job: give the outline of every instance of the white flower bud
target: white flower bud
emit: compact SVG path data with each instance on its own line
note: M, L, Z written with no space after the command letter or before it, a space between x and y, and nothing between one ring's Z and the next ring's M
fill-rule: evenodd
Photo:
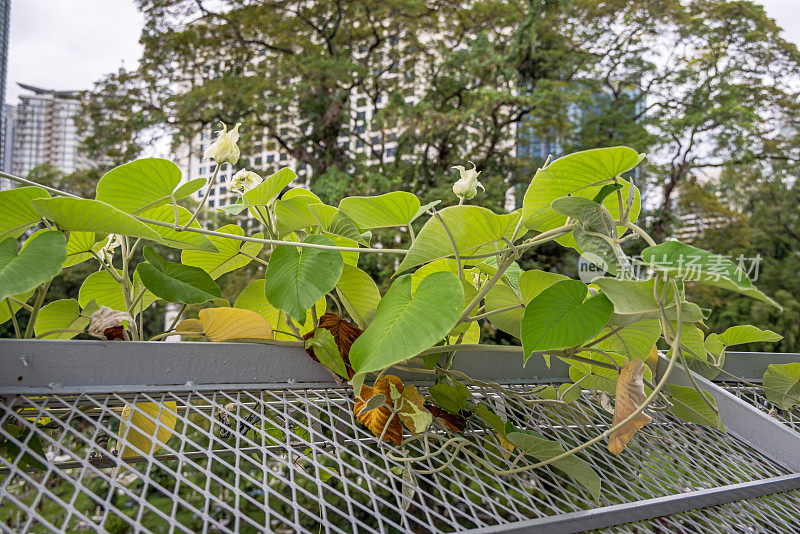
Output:
M243 169L236 173L230 178L227 181L227 186L229 190L240 194L241 195L259 185L263 180L257 173Z
M207 158L214 159L217 164L221 164L227 162L234 165L238 162L240 154L240 150L237 143L240 136L238 130L240 123L237 123L229 132L224 124L222 130L218 131L218 139L208 147L203 155Z
M476 196L478 187L485 192L485 187L476 179L480 173L476 169L474 162L472 169L466 169L462 166L455 166L451 168L458 170L460 174L460 179L456 181L452 188L455 195L464 200L469 200Z

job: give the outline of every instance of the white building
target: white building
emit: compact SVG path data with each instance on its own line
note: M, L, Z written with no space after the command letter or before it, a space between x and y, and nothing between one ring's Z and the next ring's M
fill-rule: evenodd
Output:
M13 149L13 143L16 124L16 107L11 105L5 104L3 107L3 120L0 126L0 151L2 151L4 156L0 170L6 173L11 173L11 156ZM0 190L8 189L14 186L10 180L0 177Z
M19 96L19 103L16 107L16 117L14 121L14 132L11 156L11 173L24 178L35 166L43 164L51 164L64 173L70 173L87 165L78 152L80 141L74 119L80 108L79 91L62 91L46 89L20 83L20 87L31 92Z

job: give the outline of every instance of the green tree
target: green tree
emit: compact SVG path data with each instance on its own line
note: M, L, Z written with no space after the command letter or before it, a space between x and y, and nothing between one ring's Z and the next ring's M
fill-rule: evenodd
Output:
M731 257L735 261L741 258L750 275L758 278L755 282L784 307L783 312L747 299L732 299L729 292L707 287L692 287L690 291L701 305L715 310L706 323L710 330L718 332L746 320L757 326L782 332L784 339L777 344L756 344L738 349L800 352L800 271L800 257L797 252L800 245L800 184L797 180L797 166L783 162L771 164L763 161L747 165L733 166L724 169L720 177L708 183L702 188L698 186L683 187L679 198L680 214L699 222L695 226L694 244Z
M784 39L776 22L767 16L762 6L750 1L705 0L689 2L672 24L675 35L663 43L663 60L642 82L652 103L645 107L647 124L658 140L657 146L666 162L652 166L651 185L658 189L658 207L654 214L653 229L658 237L667 236L674 221L675 200L682 184L688 179L722 167L756 161L798 161L800 157L800 142L795 131L783 129L794 121L800 109L795 80L800 70L800 55L795 44Z

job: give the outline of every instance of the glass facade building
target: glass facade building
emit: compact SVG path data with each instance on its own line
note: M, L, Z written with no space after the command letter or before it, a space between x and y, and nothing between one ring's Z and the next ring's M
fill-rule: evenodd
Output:
M5 108L5 90L7 74L8 43L10 20L10 0L0 0L0 108L2 108L0 115L0 169L4 170L8 168L8 159L11 155L6 151L8 133L7 128L10 128L7 122L7 114ZM4 184L0 179L0 190Z
M16 110L16 116L11 169L12 174L24 176L39 164L51 164L66 174L84 166L78 152L80 140L74 118L79 111L80 105L78 91L60 91L44 89L24 84L18 85L30 93L21 95Z

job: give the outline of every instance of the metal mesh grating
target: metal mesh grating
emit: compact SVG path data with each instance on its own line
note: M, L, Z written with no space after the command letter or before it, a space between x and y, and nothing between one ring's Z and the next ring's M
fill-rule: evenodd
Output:
M799 432L800 432L800 409L796 408L790 410L786 410L779 408L768 400L765 395L762 388L750 386L739 383L734 383L730 382L721 384L726 390L771 416L777 421Z
M0 526L4 531L237 532L447 532L494 525L787 474L786 470L730 435L678 421L662 413L635 438L630 450L615 458L599 443L581 454L605 479L599 503L564 474L548 467L512 476L494 476L463 455L438 474L416 477L413 501L404 503L402 465L388 458L386 452L402 453L400 449L377 440L354 420L352 396L346 389L254 390L179 393L83 395L9 396L0 403L0 436L20 451L9 460L0 455ZM572 446L608 428L613 417L587 396L573 406L531 405L488 389L474 389L474 397L492 404L519 427L532 428ZM130 459L121 473L122 460L112 451L134 446L119 433L123 407L146 402L176 402L178 424L164 448L147 458ZM511 463L499 449L494 437L470 427L468 434L499 467ZM419 440L404 445L408 454L420 455L440 442ZM44 463L45 470L21 468L27 453ZM444 458L433 458L419 468L441 467ZM46 459L33 452L37 439L42 443ZM23 427L22 433L10 432L11 427Z

